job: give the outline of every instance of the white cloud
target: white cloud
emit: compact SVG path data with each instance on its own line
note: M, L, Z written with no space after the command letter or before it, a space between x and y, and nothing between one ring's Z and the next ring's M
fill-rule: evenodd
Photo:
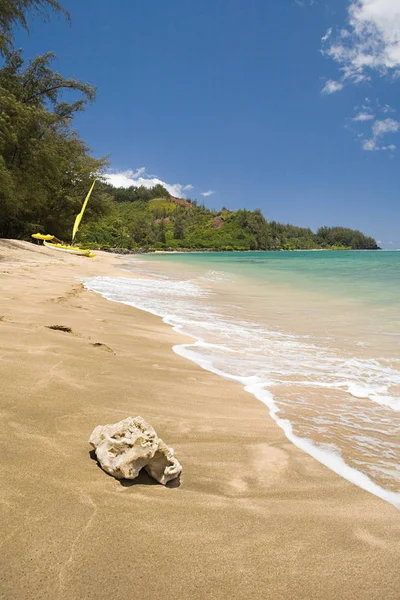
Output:
M185 186L178 183L170 184L154 176L147 175L145 166L134 171L130 169L125 171L118 171L106 174L105 177L106 181L115 187L120 187L127 188L131 186L139 187L143 186L146 188L151 188L159 184L165 187L171 196L178 197L185 197L184 190L190 189L194 187L189 184Z
M185 185L182 189L185 191L188 190L193 189L194 186L191 184L187 184L189 185Z
M376 140L373 139L363 140L362 146L363 150L368 151L375 151L380 149L377 145Z
M392 108L390 105L386 104L380 107L382 111L384 114L391 113L395 113L396 111L396 109Z
M386 151L388 150L392 152L396 151L396 146L394 144L386 145L388 146L381 145L381 139L384 135L398 132L400 129L400 122L390 118L382 120L376 120L373 124L371 128L372 133L372 137L363 141L362 144L362 148L367 151Z
M327 80L322 90L321 89L321 93L325 95L329 95L339 91L343 89L343 85L341 82L333 80Z
M394 152L396 149L396 145L392 144L387 146L380 146L374 138L372 138L368 140L364 140L364 141L362 145L363 150L368 151L389 151Z
M332 27L328 29L325 35L321 38L321 42L324 43L331 37L333 29L332 28Z
M382 105L378 99L373 103L366 97L363 104L354 106L354 110L356 111L356 115L351 119L353 123L360 123L366 125L370 124L371 127L369 139L366 138L365 131L355 131L351 129L361 141L362 148L366 151L389 151L393 153L396 149L395 144L384 145L382 140L383 136L400 132L400 122L390 117L377 118L375 113L382 113L386 115L391 112L397 112L392 107L387 104ZM350 128L346 124L345 127Z
M391 74L395 77L400 76L400 0L351 0L348 9L347 27L342 29L335 35L328 31L322 39L323 47L323 53L337 62L342 73L341 82L348 80L357 83L372 79L371 75L374 71L380 75Z
M376 120L372 126L372 130L374 137L379 137L385 134L390 133L396 133L400 128L400 122L395 120L391 118L388 118L383 120Z
M372 120L375 118L373 114L364 112L360 112L359 114L355 116L352 120L358 122L363 122L367 121Z
M215 193L215 191L213 190L209 190L200 194L203 195L201 196L208 197Z
M300 7L302 8L306 8L307 6L311 6L311 7L318 1L316 0L294 0L294 3Z

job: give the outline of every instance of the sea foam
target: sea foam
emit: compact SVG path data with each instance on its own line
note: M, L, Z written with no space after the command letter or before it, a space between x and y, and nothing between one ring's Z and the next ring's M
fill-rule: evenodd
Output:
M348 403L335 410L326 409L323 422L311 419L305 425L305 431L316 431L321 435L340 422L350 430L364 430L376 452L381 454L378 440L372 429L391 432L394 427L386 412L382 415L376 411L399 410L400 400L389 395L389 388L400 385L400 372L375 360L338 357L334 352L317 346L306 336L296 336L290 333L268 330L262 325L223 313L214 305L212 292L201 285L203 281L230 280L219 272L211 272L208 277L200 278L200 285L191 281L177 281L164 278L154 279L97 277L84 282L87 288L102 294L106 299L130 305L160 317L178 332L191 336L195 341L190 344L179 344L173 347L176 353L193 361L203 368L225 378L239 382L250 393L267 406L272 417L290 441L336 473L363 489L400 508L400 494L379 484L371 478L376 466L369 464L369 475L367 465L361 464L359 469L346 463L338 446L334 451L328 449L330 443L315 443L310 436L298 436L293 430L297 407L310 409L307 399L299 393L295 400L285 401L272 393L275 387L284 385L307 390L317 389L339 391L349 398ZM381 466L382 473L386 470L386 477L396 477L396 467L389 462L389 467ZM375 406L351 406L351 398L371 401ZM353 439L348 442L353 443L356 451L365 453L365 443ZM388 453L396 457L396 448L388 445ZM291 410L291 420L281 416Z

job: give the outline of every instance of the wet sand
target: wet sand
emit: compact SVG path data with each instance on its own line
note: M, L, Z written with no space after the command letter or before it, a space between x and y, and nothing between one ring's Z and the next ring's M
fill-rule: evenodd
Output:
M125 305L109 302L84 288L78 278L102 275L131 276L115 267L126 259L101 253L91 260L67 255L22 242L0 241L0 349L1 547L0 597L6 599L94 600L99 598L234 599L399 599L400 511L344 480L292 445L270 418L266 407L239 386L205 371L171 351L174 344L184 340L158 318ZM94 426L117 421L131 415L140 415L150 422L164 440L173 447L184 468L180 487L165 488L144 475L134 482L120 482L105 474L90 455L89 436ZM71 332L48 329L55 324L70 328Z

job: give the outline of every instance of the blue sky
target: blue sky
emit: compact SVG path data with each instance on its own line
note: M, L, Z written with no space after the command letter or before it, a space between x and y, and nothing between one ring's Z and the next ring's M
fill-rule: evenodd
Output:
M200 4L186 0L113 0L64 0L63 5L71 11L72 25L55 16L47 23L32 19L30 36L21 31L16 38L27 59L52 49L58 57L54 67L66 76L74 76L97 86L97 101L75 120L77 127L96 155L110 155L113 182L124 184L160 179L175 193L204 201L209 207L261 208L267 218L315 228L321 225L342 225L357 228L381 241L384 247L400 247L399 157L400 147L400 2L396 0L203 0Z

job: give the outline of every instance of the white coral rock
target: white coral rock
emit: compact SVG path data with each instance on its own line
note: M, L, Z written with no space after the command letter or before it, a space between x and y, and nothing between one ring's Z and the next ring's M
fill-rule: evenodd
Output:
M168 447L157 435L154 429L140 417L130 417L114 424L95 427L89 441L95 450L96 456L103 470L118 479L135 479L143 467L155 479L164 485L169 481L178 477L182 471L182 467L174 455L173 449Z
M169 481L178 477L182 471L182 467L174 455L174 450L170 448L160 439L158 441L158 447L154 456L145 467L145 470L155 479L164 485Z

